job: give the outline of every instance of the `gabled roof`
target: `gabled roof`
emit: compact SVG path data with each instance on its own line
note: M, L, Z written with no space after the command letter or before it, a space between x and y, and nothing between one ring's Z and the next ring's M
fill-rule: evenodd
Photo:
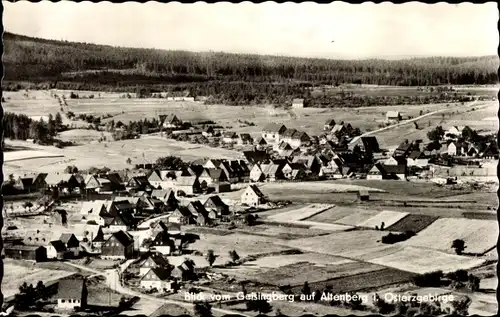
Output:
M406 172L406 166L404 165L381 165L381 166L383 170L386 174L405 174Z
M128 234L121 230L120 231L113 233L112 236L114 236L123 246L127 246L133 243L133 238Z
M187 169L191 176L198 176L203 172L204 168L202 165L191 164Z
M59 280L58 285L58 293L57 298L68 299L75 299L82 300L84 295L85 284L85 280L81 278L72 278L70 279L63 279Z
M183 206L179 206L173 213L178 213L185 217L192 217L193 215L189 209Z
M388 111L386 115L388 117L399 117L400 113L401 112L395 111Z
M292 138L293 134L299 131L295 130L297 129L291 128L289 129L288 129L283 133L283 137L286 138Z
M196 201L191 201L188 206L188 208L191 212L192 214L197 215L206 215L207 213L207 212L204 206L199 200L194 200Z
M286 128L283 124L271 123L264 127L263 131L265 132L278 133L284 130L283 129L287 130L286 129Z
M264 197L264 195L256 185L249 185L247 188L247 190L251 190L252 191L259 197Z
M335 120L333 119L328 119L325 123L325 125L332 126L336 125L335 124Z
M155 253L151 253L146 257L144 262L141 264L144 264L147 260L151 259L157 266L162 267L167 267L169 264L168 260L165 258L160 254Z
M249 135L251 134L245 133L241 133L239 136L239 138L243 141L251 141L252 139L253 138Z
M346 128L345 127L345 126L341 124L334 124L336 125L332 128L331 132L334 133L338 132Z
M62 233L59 239L59 240L65 244L67 244L69 241L74 235L71 233Z
M194 186L197 180L197 177L195 176L178 176L176 180L175 185L180 186Z
M209 201L213 204L218 207L227 207L227 206L218 195L214 195L216 196L211 196L206 200L204 205L206 205Z
M46 175L45 182L49 185L54 186L58 185L62 183L66 183L70 181L70 180L75 177L71 174L65 173L60 174L53 173Z
M366 137L361 137L361 140L363 144L365 151L371 152L374 153L380 152L380 147L376 137L374 136L364 136Z
M266 151L244 151L243 153L248 162L253 165L253 164L260 163L269 159L269 156Z
M50 243L54 248L56 251L57 252L63 252L67 250L64 242L63 242L59 240L53 240L55 241L51 241Z
M261 166L262 171L265 176L274 176L278 173L279 169L280 166L272 163L273 164L266 164Z
M292 135L292 139L297 140L303 140L301 139L305 138L309 139L309 135L306 133L302 131L297 131Z
M420 151L413 151L409 154L408 158L413 159L417 159L419 158L424 154Z
M304 101L304 99L302 98L294 98L292 102L295 103L303 103Z
M205 170L207 174L208 174L210 178L215 179L220 179L223 174L223 170L222 169L218 169L208 168L206 169Z
M267 145L267 143L264 138L260 137L256 140L255 144L260 145Z
M238 138L238 134L237 136L236 132L232 131L225 131L223 137L225 138L229 138L234 139Z
M141 278L143 279L147 278L148 275L149 277L149 273L152 273L156 275L160 280L164 281L169 279L170 277L170 272L168 269L159 267L157 268L153 268L145 275Z
M292 148L289 143L288 143L284 141L282 141L279 145L279 150L288 150L292 149Z

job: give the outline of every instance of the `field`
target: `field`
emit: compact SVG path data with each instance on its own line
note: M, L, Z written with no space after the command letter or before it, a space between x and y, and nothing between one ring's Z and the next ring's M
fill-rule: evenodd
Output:
M63 141L69 142L73 142L76 144L80 144L94 142L98 142L101 138L105 138L107 140L112 140L112 135L110 132L100 131L85 129L73 129L59 133L57 138Z
M229 251L234 250L238 253L241 258L252 255L266 254L290 250L291 248L275 244L277 238L271 238L260 236L235 233L234 234L224 235L224 236L208 234L201 234L199 238L201 239L190 245L189 249L199 251L204 253L211 249L218 256L214 264L215 265L221 265L230 260L228 253Z
M323 204L314 204L301 208L300 208L286 212L275 215L268 217L269 220L280 222L278 221L297 221L306 219L315 215L315 214L319 214L323 211L332 207L331 205Z
M429 226L433 222L438 219L437 217L421 215L414 214L410 214L405 217L392 225L387 227L387 230L392 231L397 231L401 232L412 231L417 233Z
M21 161L17 161L12 164L5 164L6 173L37 172L41 170L45 172L62 172L67 165L76 165L80 170L87 169L91 167L102 167L106 166L115 169L120 169L131 168L126 162L127 158L131 158L133 164L142 163L154 162L157 158L170 155L175 155L186 160L193 160L206 157L221 158L241 158L242 154L238 152L219 148L211 148L207 146L190 144L153 136L150 136L145 138L112 142L89 144L58 149L54 147L45 147L53 156L58 155L61 157L55 158L37 158L27 159L26 155L19 155L24 159ZM17 152L9 152L14 157L20 154L14 154ZM18 141L12 143L16 144L23 143Z
M417 235L404 242L408 245L434 249L450 252L454 251L451 247L453 240L457 239L461 239L465 241L466 248L464 252L476 254L482 254L495 247L498 237L498 222L487 220L463 219L445 218L437 220Z
M496 117L496 102L479 102L472 107L476 111L469 111L465 106L458 104L452 104L448 107L444 104L417 105L384 106L350 109L336 108L332 109L308 108L288 110L275 108L271 106L240 106L206 105L196 102L175 102L162 99L128 99L120 98L120 94L114 93L100 93L94 92L95 99L67 99L69 110L78 115L82 113L98 115L110 114L114 117L105 120L112 120L125 122L146 118L151 119L162 114L174 113L184 120L191 121L199 121L212 120L236 132L246 132L257 136L264 126L271 121L282 123L289 127L303 130L310 134L320 134L323 129L323 121L330 118L340 121L348 122L364 131L376 130L384 121L386 112L390 110L400 111L404 117L416 117L423 114L445 109L450 109L443 123L441 114L431 115L419 121L422 130L416 130L413 124L409 124L377 134L382 146L394 146L400 143L402 137L412 139L417 138L424 139L429 127L429 120L431 128L439 124L444 126L453 125L468 126L494 131L497 123L493 120L482 120L489 118ZM57 100L50 95L52 91L28 91L27 96L23 92L5 92L5 97L7 101L3 106L6 112L22 113L31 116L45 116L49 113L56 114L60 109ZM238 119L249 121L255 125L250 126L239 123ZM54 91L55 93L69 95L69 91ZM318 117L325 119L318 122ZM366 89L372 92L378 90Z
M407 214L408 213L404 213L392 211L383 211L366 220L356 225L358 226L371 228L380 227L383 222L386 228L394 224L404 218Z
M2 292L5 298L15 295L18 291L19 288L24 282L35 285L39 281L43 281L44 283L62 278L74 274L74 272L61 270L53 270L40 268L35 265L31 268L27 265L17 265L14 261L4 260L4 275L2 281Z
M484 260L480 259L448 254L434 250L409 247L405 247L399 251L389 255L370 260L370 262L399 269L405 271L421 274L438 270L441 270L446 273L462 269L466 270L480 265L484 263Z
M33 150L22 150L20 151L13 151L5 152L4 155L4 162L9 162L27 160L43 158L58 158L63 157L63 155L59 153L52 153L47 151Z

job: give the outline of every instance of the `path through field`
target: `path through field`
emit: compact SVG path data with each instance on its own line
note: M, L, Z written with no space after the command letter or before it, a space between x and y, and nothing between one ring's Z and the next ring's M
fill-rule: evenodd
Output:
M355 144L360 138L368 136L387 130L399 127L419 120L424 118L430 116L443 112L451 110L448 108L444 108L446 109L442 109L427 113L417 117L399 122L398 123L371 131L365 133L359 136L352 139L350 143L350 145ZM471 107L475 105L478 101L477 99L465 107ZM488 105L483 106L486 107L490 105Z

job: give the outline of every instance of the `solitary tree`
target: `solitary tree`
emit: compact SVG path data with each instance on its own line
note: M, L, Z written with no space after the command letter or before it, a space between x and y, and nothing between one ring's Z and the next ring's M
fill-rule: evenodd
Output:
M212 308L209 302L196 302L194 305L194 315L198 317L211 317L213 316L212 312Z
M233 251L229 251L229 255L231 258L232 262L237 262L240 258L240 257L235 250L231 250Z
M464 240L460 239L455 239L452 243L452 244L451 248L455 249L455 251L457 255L461 255L465 249L466 248Z
M305 281L302 289L301 293L305 295L309 295L311 294L311 290L309 284L308 286L308 281Z
M213 250L208 250L205 257L208 262L210 266L212 266L216 259L216 255L215 255Z

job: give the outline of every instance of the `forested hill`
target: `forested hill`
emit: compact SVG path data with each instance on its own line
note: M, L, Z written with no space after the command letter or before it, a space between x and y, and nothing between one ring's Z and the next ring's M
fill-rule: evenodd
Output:
M379 59L365 60L337 60L223 53L216 52L210 53L115 47L91 44L33 38L5 32L4 37L4 46L5 82L26 81L45 84L69 89L126 89L138 86L148 86L154 90L188 90L193 94L209 96L217 96L224 93L224 98L234 101L240 99L253 102L261 102L263 98L275 95L278 88L288 96L307 97L303 88L314 85L336 85L348 83L409 86L497 84L498 56L491 56L464 58L448 57L418 58L392 61Z

